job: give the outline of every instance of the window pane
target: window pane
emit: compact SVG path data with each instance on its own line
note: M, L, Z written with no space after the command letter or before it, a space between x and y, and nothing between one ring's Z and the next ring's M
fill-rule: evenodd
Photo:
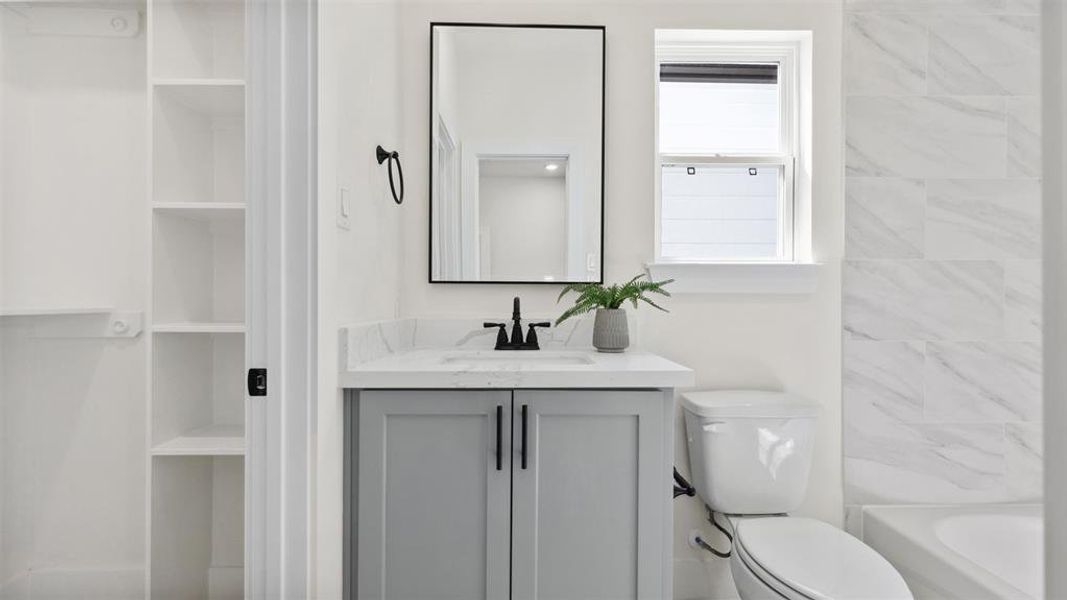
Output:
M758 154L779 152L779 83L702 81L698 82L660 81L659 86L659 120L660 152L666 154Z
M720 260L751 260L782 258L779 245L780 229L779 190L783 174L782 167L777 165L663 165L662 171L661 238L661 256L666 259L687 260L713 259Z

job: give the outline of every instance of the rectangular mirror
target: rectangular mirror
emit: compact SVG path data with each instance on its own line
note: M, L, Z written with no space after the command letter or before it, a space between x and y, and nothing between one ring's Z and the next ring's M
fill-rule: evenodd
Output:
M598 282L602 280L603 211L604 27L595 26L544 26L435 23L431 25L430 190L430 282L543 283Z

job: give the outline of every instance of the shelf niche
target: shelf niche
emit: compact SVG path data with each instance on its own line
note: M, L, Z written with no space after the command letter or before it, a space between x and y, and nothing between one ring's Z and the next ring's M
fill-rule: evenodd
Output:
M244 203L244 86L230 83L220 84L201 84L154 85L153 172L153 202L160 204L178 204L199 202Z
M193 454L241 454L244 450L244 335L230 333L156 333L154 339L153 378L152 443L154 454L188 455Z
M156 213L154 220L154 282L154 325L193 323L206 324L226 324L231 327L244 322L244 229L242 220L204 220L171 213Z
M244 464L242 456L154 456L152 474L151 598L201 598L209 600L241 600L244 596L243 582L244 538Z
M241 78L244 72L245 34L244 2L221 0L169 0L152 3L152 27L149 32L154 37L152 69L156 77L183 78Z

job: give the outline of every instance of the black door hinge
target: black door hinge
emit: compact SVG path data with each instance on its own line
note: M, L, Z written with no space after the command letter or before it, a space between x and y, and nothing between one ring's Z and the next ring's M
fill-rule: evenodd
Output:
M267 369L263 368L253 368L248 370L247 380L248 396L267 396Z

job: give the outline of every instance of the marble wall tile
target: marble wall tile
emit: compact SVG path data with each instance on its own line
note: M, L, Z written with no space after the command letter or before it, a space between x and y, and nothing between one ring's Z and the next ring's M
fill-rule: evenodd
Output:
M1042 425L1038 423L1006 423L1005 428L1005 467L1006 471L1005 482L1008 494L1013 501L1039 501L1043 494L1043 474Z
M946 179L927 180L927 216L924 247L926 258L957 259L1027 258L1039 258L1041 253L1040 234L1041 193L1039 181L1023 179L1008 180Z
M1041 140L1040 136L1041 116L1040 99L1035 96L1015 96L1006 99L1006 129L1008 148L1008 177L1036 178L1041 176Z
M897 177L981 178L1002 177L1006 175L1007 147L1004 98L991 97L915 97L853 96L846 99L846 174L850 176Z
M845 10L851 12L902 13L933 14L983 14L990 13L999 14L1008 10L1009 4L1019 0L845 0Z
M1015 15L953 15L933 18L929 21L929 54L928 77L929 93L935 95L1032 95L1040 92L1040 67L1039 18L1035 16Z
M920 95L926 92L927 29L923 21L911 15L861 15L846 15L845 60L845 73L846 93L854 95Z
M1042 294L1041 285L1042 277L1040 260L1005 261L1005 305L1004 314L1006 339L1023 341L1040 342L1042 338Z
M994 261L868 261L846 260L843 269L843 317L844 329L852 339L888 340L979 340L1000 339L1003 334L1003 267Z
M922 420L924 394L923 385L924 343L895 341L887 342L844 340L843 385L844 411L847 419L850 415L851 407L855 405L868 406L903 422L917 422Z
M906 179L856 178L846 178L846 256L853 258L921 258L923 254L925 207L925 185L923 180Z
M982 422L1035 421L1041 419L1041 353L1039 344L1027 342L930 342L927 346L924 374L925 388L924 416L927 420L955 422L976 421Z
M1041 339L1039 47L1040 0L845 0L846 259L843 265L843 379L845 502L852 507L870 503L946 503L1032 501L1040 498L1040 343Z
M860 423L848 422L846 427L845 476L846 482L845 503L867 504L874 503L931 503L1004 501L1006 495L1003 480L1005 469L1005 445L1002 424L928 424Z
M1004 10L1005 14L1036 15L1040 15L1041 11L1041 0L1006 0Z

